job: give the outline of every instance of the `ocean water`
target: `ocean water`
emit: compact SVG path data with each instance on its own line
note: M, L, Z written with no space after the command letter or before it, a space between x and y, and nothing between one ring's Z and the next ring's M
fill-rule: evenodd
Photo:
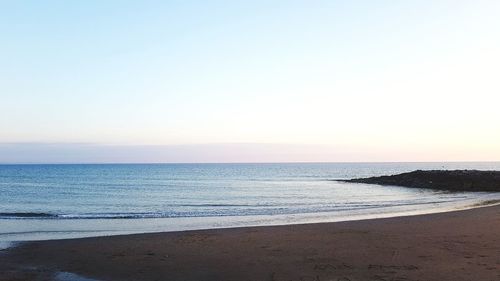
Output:
M341 163L235 164L120 164L86 165L0 165L0 244L15 241L80 237L119 234L261 225L271 225L349 220L435 212L466 208L486 200L500 199L500 193L456 193L399 187L342 183L333 180L392 174L420 169L465 169L500 170L500 162L482 163Z

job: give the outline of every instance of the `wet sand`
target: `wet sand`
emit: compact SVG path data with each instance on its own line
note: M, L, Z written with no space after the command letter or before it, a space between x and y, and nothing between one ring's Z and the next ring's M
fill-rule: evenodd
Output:
M51 280L57 272L69 272L99 280L211 280L215 281L234 280L263 280L312 281L333 280L337 281L372 280L377 281L428 280L500 280L500 205L469 210L427 215L348 222L226 229L133 235L38 242L31 242L12 249L0 252L0 280Z

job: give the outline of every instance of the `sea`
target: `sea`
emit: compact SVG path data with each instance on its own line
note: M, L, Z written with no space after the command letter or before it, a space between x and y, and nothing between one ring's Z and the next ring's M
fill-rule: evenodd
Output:
M421 214L471 208L488 200L500 200L500 193L477 192L451 192L390 186L347 183L335 180L394 174L416 170L455 169L500 170L500 162L476 162L434 163L297 163L199 164L90 164L38 165L0 165L0 247L7 247L18 241L43 240L139 233L237 227L344 221Z

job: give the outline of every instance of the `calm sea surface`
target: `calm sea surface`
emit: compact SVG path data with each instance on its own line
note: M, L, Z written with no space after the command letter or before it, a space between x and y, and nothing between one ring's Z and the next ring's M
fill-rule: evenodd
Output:
M464 208L485 200L500 199L500 195L493 193L453 193L398 187L342 183L331 180L399 173L419 169L465 169L500 170L500 162L488 163L378 163L264 164L158 164L80 165L0 165L0 241L18 241L146 232L225 227L335 221L434 212Z

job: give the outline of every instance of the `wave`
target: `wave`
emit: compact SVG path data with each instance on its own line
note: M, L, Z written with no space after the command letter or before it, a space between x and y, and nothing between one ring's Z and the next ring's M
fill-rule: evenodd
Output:
M0 213L0 219L115 219L138 218L156 218L171 217L170 215L157 213L122 213L88 214L53 214L47 213L25 212L19 212L7 213L3 212L5 213Z
M209 204L205 203L195 204L175 204L170 206L183 207L192 207L193 209L169 209L146 212L112 212L66 213L34 212L0 212L0 219L16 219L20 220L29 219L49 220L60 219L147 219L174 218L211 217L242 216L281 215L289 215L319 213L344 211L354 211L384 208L395 208L407 206L422 206L439 204L456 202L458 201L445 197L440 200L417 201L413 200L407 200L398 202L382 201L369 202L357 201L346 204L295 204L288 206L277 204Z
M217 207L239 207L243 206L248 207L242 210L222 211L218 210L214 210L206 212L201 210L189 212L176 211L158 212L122 212L100 213L67 213L59 214L36 212L22 212L0 213L0 219L145 219L168 218L212 217L236 216L285 215L331 212L338 211L344 211L366 209L375 209L380 208L435 204L453 202L452 200L443 200L439 201L417 202L409 202L389 203L381 202L374 204L364 204L361 202L356 202L346 205L332 205L314 206L300 205L293 208L287 208L280 206L271 208L261 206L230 204L194 204L189 206L206 207L206 206ZM255 209L250 207L264 207Z
M0 213L0 218L56 218L59 216L58 215L47 213L27 212L14 212L10 213Z

